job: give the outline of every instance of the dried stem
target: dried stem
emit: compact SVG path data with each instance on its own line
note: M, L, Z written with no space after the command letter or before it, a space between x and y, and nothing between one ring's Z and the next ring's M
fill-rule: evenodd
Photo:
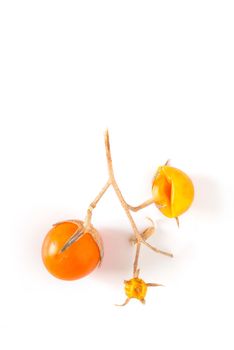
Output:
M130 212L128 205L125 200L121 192L115 179L112 162L112 159L110 149L109 136L108 129L105 134L105 139L106 153L108 166L109 176L109 180L114 189L119 200L129 220L132 227L134 233L135 233L137 240L141 241L141 237L139 232Z
M169 257L173 257L173 254L167 252L159 249L155 247L154 247L147 242L146 241L142 241L142 243L155 252Z
M136 238L136 252L133 267L133 276L137 276L139 272L138 269L138 263L141 243L145 245L149 248L158 253L168 256L172 257L173 255L164 251L160 250L155 247L152 246L144 240L138 230L136 225L130 212L134 207L129 206L126 202L121 192L115 179L112 162L112 160L110 148L109 136L108 129L105 134L105 143L106 153L108 168L109 176L109 180L114 189L119 200L129 220ZM142 205L138 207L144 208L142 207L152 204L152 200L149 200L145 202L144 206Z
M85 231L87 231L91 223L92 216L92 212L95 208L97 204L105 193L111 184L110 180L109 179L103 188L93 201L89 206L89 209L88 207L86 217L84 223Z
M150 198L150 199L144 202L140 205L135 207L128 205L128 208L132 211L136 212L154 203L155 203L153 198Z
M109 136L108 129L105 134L105 141L106 153L108 168L109 176L109 180L114 189L119 200L129 220L131 225L137 241L135 258L133 266L133 272L134 276L137 274L140 249L140 244L142 240L141 236L134 221L130 212L129 207L124 198L121 192L115 179L112 162L112 160L110 148Z
M125 306L129 303L130 299L131 298L127 298L123 304L115 304L115 306L120 306L121 307Z
M113 169L108 130L107 130L105 134L105 143L107 162L108 168L109 178L105 185L90 205L87 210L86 219L85 217L84 226L82 232L76 233L67 241L62 249L63 250L68 247L78 239L86 232L89 230L91 224L92 214L93 210L111 184L126 214L128 218L135 236L136 252L133 267L133 273L134 277L138 277L139 273L138 264L141 244L145 245L149 248L158 253L163 254L168 256L172 256L172 254L162 251L151 245L145 241L144 237L140 234L133 218L130 211L137 211L153 203L153 198L147 201L137 207L133 207L127 204L120 190L115 178Z
M140 252L141 242L138 241L136 244L136 250L134 262L133 267L133 274L134 278L137 278L139 275L139 271L138 267L139 257Z

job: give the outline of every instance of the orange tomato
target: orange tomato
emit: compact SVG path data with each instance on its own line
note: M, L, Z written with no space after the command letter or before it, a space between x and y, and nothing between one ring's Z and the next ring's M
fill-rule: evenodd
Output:
M50 273L56 277L65 280L73 280L81 278L89 274L100 263L102 256L102 244L97 232L92 226L90 232L86 233L62 252L61 251L64 245L77 230L83 229L83 222L74 220L70 222L69 221L56 224L48 233L45 238L42 247L42 258L45 266Z
M194 187L192 182L190 178L185 173L178 169L167 165L158 168L158 170L153 181L152 189L154 202L159 206L159 210L166 216L170 218L175 218L179 216L189 209L192 203L194 198Z

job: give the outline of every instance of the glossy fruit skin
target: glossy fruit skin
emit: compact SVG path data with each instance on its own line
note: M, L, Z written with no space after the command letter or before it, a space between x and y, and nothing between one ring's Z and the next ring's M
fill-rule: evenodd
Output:
M152 188L153 198L157 206L162 206L159 210L166 216L170 218L174 218L179 216L188 210L192 203L194 198L194 187L192 182L188 175L182 171L176 168L166 165L158 168L158 170L153 181Z
M86 232L79 240L75 242L62 253L61 249L67 241L74 233L77 229L76 223L70 222L58 223L49 231L44 240L42 247L42 258L45 266L50 273L59 279L68 280L75 280L84 277L94 270L100 262L100 250L92 235Z
M125 293L128 298L135 298L142 301L145 297L147 292L147 286L145 282L142 279L138 278L133 278L125 282Z

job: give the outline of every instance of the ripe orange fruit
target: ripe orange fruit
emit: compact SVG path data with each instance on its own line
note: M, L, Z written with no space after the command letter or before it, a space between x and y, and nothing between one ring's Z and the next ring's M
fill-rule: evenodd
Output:
M42 247L42 258L45 266L50 273L56 277L65 280L73 280L81 278L91 273L101 261L102 257L102 243L97 231L91 226L88 232L84 234L76 241L63 251L61 251L65 244L76 231L81 231L83 228L83 222L74 220L75 221L68 221L56 224L48 233L45 238Z
M155 202L159 207L159 210L166 216L170 218L175 218L179 216L189 209L192 203L194 198L194 187L192 182L190 178L185 173L178 169L167 165L158 168L158 170L153 181L152 188L153 198Z

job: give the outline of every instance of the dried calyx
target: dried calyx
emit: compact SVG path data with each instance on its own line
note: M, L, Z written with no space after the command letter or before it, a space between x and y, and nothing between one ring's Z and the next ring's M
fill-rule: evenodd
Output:
M62 253L66 251L71 245L77 241L86 234L90 234L96 243L99 249L100 255L100 264L102 261L104 253L103 244L101 237L97 230L95 229L91 223L89 224L88 228L86 227L85 226L83 221L77 220L65 220L67 221L60 222L55 224L54 226L56 226L60 224L69 222L75 224L77 227L76 231L73 234L67 241L63 246L60 251L60 253Z

